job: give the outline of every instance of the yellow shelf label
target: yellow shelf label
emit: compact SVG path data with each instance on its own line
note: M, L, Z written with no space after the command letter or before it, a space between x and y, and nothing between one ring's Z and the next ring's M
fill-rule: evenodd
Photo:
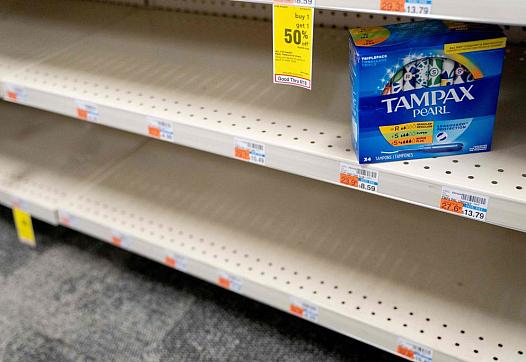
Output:
M314 4L314 0L296 0L292 1L275 1L273 4L273 79L275 84L285 84L305 88L310 90L312 86L312 59Z
M32 223L32 219L30 214L18 208L13 208L13 216L19 240L24 243L34 247L36 246L36 240Z
M491 50L498 49L506 47L506 37L497 38L465 42L444 44L444 54L450 54L465 53L470 52Z

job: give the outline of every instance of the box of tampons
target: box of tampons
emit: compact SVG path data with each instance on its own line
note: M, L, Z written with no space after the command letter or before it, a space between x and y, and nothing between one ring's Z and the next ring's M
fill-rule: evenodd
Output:
M350 29L350 46L351 110L353 142L360 163L374 163L490 151L506 42L501 28L495 25L484 25L428 20L378 27Z

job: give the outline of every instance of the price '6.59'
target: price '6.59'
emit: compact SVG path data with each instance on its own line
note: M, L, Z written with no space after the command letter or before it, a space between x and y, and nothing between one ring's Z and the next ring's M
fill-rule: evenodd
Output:
M293 43L299 45L301 44L302 36L301 31L296 29L297 30L293 30L289 28L285 28L284 31L284 38L286 43L290 43L295 42Z

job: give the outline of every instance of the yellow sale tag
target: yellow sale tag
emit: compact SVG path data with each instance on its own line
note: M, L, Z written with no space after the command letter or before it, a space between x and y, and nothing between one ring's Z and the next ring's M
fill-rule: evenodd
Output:
M273 73L274 83L281 84L286 84L311 89L312 61L313 35L314 0L275 0L273 4Z
M31 218L30 214L18 208L13 208L13 214L15 225L17 231L18 237L20 241L33 247L37 246L36 245L36 241Z

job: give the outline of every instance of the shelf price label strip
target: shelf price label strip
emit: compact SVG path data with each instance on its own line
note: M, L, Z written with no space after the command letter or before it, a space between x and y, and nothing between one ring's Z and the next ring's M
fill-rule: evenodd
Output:
M433 350L429 348L410 341L404 338L398 337L396 351L400 355L406 357L410 360L418 362L432 362L433 358Z
M289 312L296 316L316 323L319 319L319 311L318 307L314 305L294 297L290 297Z
M12 84L5 83L3 86L4 99L11 102L16 103L26 103L27 101L27 92L25 88Z
M217 283L219 286L237 293L241 293L242 291L242 287L243 283L242 280L236 277L225 272L220 271L218 276Z
M457 190L444 186L442 190L440 202L440 209L472 219L479 221L486 221L486 218L488 209L489 197L472 193Z
M266 165L266 149L265 144L257 143L252 141L239 138L234 138L234 157L248 162L262 165Z
M165 256L164 262L165 264L166 265L172 268L183 272L187 272L188 268L188 262L186 257L185 257L172 252Z
M393 12L399 12L418 15L427 15L431 14L432 6L432 0L380 0L380 10L388 11Z
M99 113L98 109L96 105L79 100L75 100L75 109L77 118L81 120L92 122L97 122L99 119Z
M378 171L372 170L364 167L356 166L342 162L340 163L339 180L340 184L354 188L366 191L373 192L378 192L379 184L379 175Z
M312 87L312 60L313 38L314 0L274 0L273 7L273 82L277 84L285 84L304 88L310 90Z
M173 126L172 122L165 120L152 117L148 116L147 119L148 128L147 132L149 136L155 138L167 141L174 142L174 133Z

